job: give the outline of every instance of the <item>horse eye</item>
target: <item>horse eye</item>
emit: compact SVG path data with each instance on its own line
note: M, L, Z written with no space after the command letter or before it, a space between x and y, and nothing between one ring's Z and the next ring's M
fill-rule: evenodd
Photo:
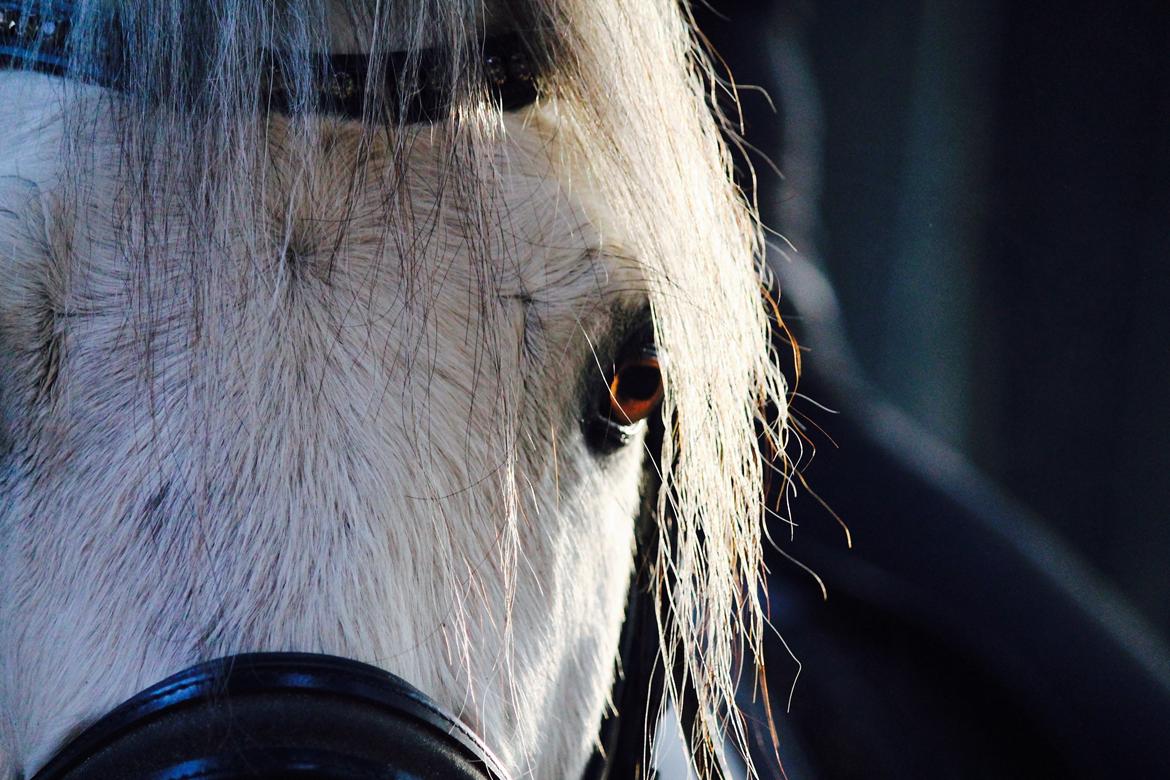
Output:
M651 329L647 326L636 331L616 353L611 371L604 377L605 384L598 383L596 372L589 377L590 390L582 421L586 441L593 451L602 455L614 452L628 443L635 432L634 425L650 417L658 406L663 396L663 386L659 360Z
M609 386L609 408L612 419L620 424L630 425L647 418L660 401L663 393L663 386L657 357L649 348L650 354L644 354L624 361L614 373Z

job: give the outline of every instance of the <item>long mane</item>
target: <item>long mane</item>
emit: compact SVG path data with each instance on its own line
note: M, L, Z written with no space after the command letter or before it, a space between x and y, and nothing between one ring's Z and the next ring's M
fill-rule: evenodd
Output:
M71 184L79 192L108 157L150 162L151 175L130 183L118 206L132 230L116 232L115 240L143 290L164 282L152 264L176 232L198 238L184 249L186 282L195 297L222 268L223 246L241 247L258 259L293 257L307 238L293 231L228 233L304 207L295 193L311 190L333 132L313 120L311 90L317 64L306 52L367 51L375 73L391 51L437 50L448 53L427 75L449 85L454 96L450 113L429 131L449 148L434 203L454 203L489 296L493 277L508 260L509 247L474 240L502 219L486 149L506 131L500 110L479 89L477 43L492 29L521 30L545 72L540 102L557 116L556 142L564 169L596 194L595 212L633 245L622 247L643 265L657 342L664 355L664 437L658 512L664 541L654 565L662 607L658 616L663 667L684 669L698 696L708 773L727 739L743 744L745 736L734 702L740 657L760 646L765 623L760 600L764 461L758 445L759 430L783 447L785 418L764 420L764 407L785 408L785 384L770 350L769 323L762 296L762 237L756 214L732 182L732 159L715 105L723 88L685 12L675 0L521 0L484 14L481 0L281 0L80 0L72 36L74 68L83 73L104 61L113 35L116 49L133 53L120 64L120 94L115 98L77 82L67 121ZM368 188L379 188L385 241L408 266L420 264L439 217L414 212L402 196L413 133L401 124L396 107L378 99L376 82L361 131L363 152L350 161L338 198ZM285 75L291 88L287 119L265 120L257 87L275 66ZM252 285L276 297L289 264L257 264ZM398 73L397 95L411 95L420 79L417 60ZM504 573L520 558L512 536L500 549ZM144 331L140 345L149 371L153 336ZM162 191L181 207L157 210ZM332 237L326 225L313 243L328 246ZM524 477L503 469L519 485Z

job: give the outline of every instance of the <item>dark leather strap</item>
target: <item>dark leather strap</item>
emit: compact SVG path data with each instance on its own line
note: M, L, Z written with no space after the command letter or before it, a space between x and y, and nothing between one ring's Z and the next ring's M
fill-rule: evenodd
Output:
M444 52L439 49L427 49L417 52L391 52L385 56L385 73L375 80L371 76L368 57L360 54L310 54L319 74L309 95L299 95L304 111L355 119L390 119L404 124L437 122L448 116L455 86L442 79ZM0 0L0 69L27 69L119 90L126 89L121 64L130 54L113 47L106 53L105 62L89 70L78 70L71 60L71 34L74 10L70 2L56 2L25 15L20 0ZM486 37L478 53L485 89L504 111L514 111L534 103L538 95L537 66L523 37L516 32ZM288 82L275 64L281 59L271 52L265 52L264 78L257 88L260 107L288 113L293 107ZM418 75L410 80L413 92L401 95L401 77L413 59ZM367 97L376 97L376 110L368 111ZM372 83L380 86L381 95L370 95ZM117 20L109 20L111 31L118 29ZM119 37L112 31L111 42Z
M508 776L487 747L467 727L406 682L388 672L349 659L307 653L260 653L233 656L196 665L134 696L68 743L32 780L74 780L108 778L127 780L226 780L230 778L308 777L335 780L398 778L452 778L456 780L507 780Z
M657 733L664 695L666 670L659 653L658 628L655 616L654 573L652 566L658 555L660 525L656 518L661 469L656 456L647 456L644 468L645 493L636 529L637 541L635 564L619 651L619 667L611 694L615 709L603 718L599 736L599 745L582 776L582 780L653 780L657 775L651 764L648 746ZM689 756L696 756L701 747L692 743L698 711L697 698L691 677L681 668L670 670L682 699L674 704L683 726ZM648 453L661 453L664 426L656 416L652 416L645 444ZM717 779L723 769L719 762L709 762ZM671 619L669 609L662 609L666 620ZM674 527L668 520L663 526Z

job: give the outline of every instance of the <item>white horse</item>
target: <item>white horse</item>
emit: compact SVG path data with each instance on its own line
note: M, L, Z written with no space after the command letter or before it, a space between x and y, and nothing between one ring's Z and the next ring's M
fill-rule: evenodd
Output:
M758 644L762 460L756 443L762 405L783 405L784 384L770 355L768 317L760 298L759 225L730 178L730 159L712 103L720 92L685 12L674 0L282 0L84 0L70 5L70 78L19 69L0 71L0 779L31 775L76 731L142 689L195 662L240 652L300 650L354 658L396 673L460 716L518 777L574 778L590 756L614 677L643 481L645 414L666 421L656 518L670 526L655 561L663 665L683 664L697 693L703 737L716 746L741 732L733 701L737 651ZM480 47L487 35L517 33L541 67L535 104L507 113L488 91ZM319 52L363 54L388 83L367 83L363 118L339 117L312 108ZM661 359L662 405L652 410L653 388L622 397L623 372L654 347ZM423 80L451 91L449 111L427 123L398 111ZM632 421L598 439L587 424L599 413L629 414ZM260 84L279 71L287 104L276 111ZM117 60L116 84L92 75ZM29 0L24 14L61 4Z

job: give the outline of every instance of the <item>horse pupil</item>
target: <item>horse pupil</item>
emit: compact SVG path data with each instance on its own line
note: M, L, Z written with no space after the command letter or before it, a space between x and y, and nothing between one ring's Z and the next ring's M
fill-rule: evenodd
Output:
M637 365L624 368L621 373L619 385L622 397L637 400L647 400L653 397L657 393L660 382L660 377L657 368L647 365Z

